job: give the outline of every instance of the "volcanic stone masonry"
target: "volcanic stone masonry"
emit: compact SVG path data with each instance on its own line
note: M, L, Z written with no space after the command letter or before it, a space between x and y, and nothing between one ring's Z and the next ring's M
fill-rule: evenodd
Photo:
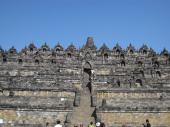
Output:
M67 127L79 126L81 123L85 127L91 122L101 121L110 127L120 127L124 124L133 127L142 127L142 123L144 123L146 119L149 119L153 127L170 127L170 53L165 49L159 54L152 49L144 45L138 50L134 48L131 44L126 49L122 49L117 43L111 50L105 44L99 49L96 48L92 37L88 37L85 45L81 49L77 49L72 43L66 50L59 43L51 50L46 43L39 48L37 48L32 42L30 44L19 52L13 47L6 51L0 48L0 126L11 127L45 127L48 122L50 127L54 127L56 120L61 120L62 124Z

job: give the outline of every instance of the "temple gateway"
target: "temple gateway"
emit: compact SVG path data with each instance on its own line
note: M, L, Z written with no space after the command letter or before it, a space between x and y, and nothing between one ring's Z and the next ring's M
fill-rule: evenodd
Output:
M138 50L130 44L126 49L122 49L117 43L111 50L104 43L101 48L97 49L92 37L88 37L86 43L82 48L78 49L72 44L65 50L59 43L53 48L51 50L45 42L39 49L31 42L30 44L19 52L13 47L6 51L0 48L0 126L11 127L45 127L47 123L49 123L48 127L53 127L58 119L60 120L63 126L69 127L80 126L86 127L91 121L95 122L100 121L104 122L107 127L120 127L124 124L131 127L141 127L147 118L153 127L170 127L170 53L165 49L159 54L152 49L144 45Z

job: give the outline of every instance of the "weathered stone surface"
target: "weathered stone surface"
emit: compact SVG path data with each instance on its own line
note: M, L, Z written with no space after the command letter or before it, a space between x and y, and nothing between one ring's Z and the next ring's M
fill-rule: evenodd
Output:
M58 111L50 110L52 111L38 111L34 110L36 111L26 110L27 111L21 110L0 110L0 117L3 118L4 122L5 123L9 123L16 124L14 123L23 124L45 124L47 122L55 124L56 120L58 119L62 120L62 124L64 124L64 121L63 121L68 113L68 112L63 110L62 112Z
M138 50L134 48L131 44L125 49L121 48L120 44L116 44L113 49L109 49L104 43L101 48L97 49L92 37L89 37L85 45L81 49L77 49L73 44L69 45L65 50L59 43L52 49L45 43L39 49L32 43L19 52L13 47L9 49L9 51L0 50L0 118L5 122L6 126L24 126L24 124L30 126L44 126L45 122L49 122L51 127L54 125L56 120L59 119L67 126L73 126L73 122L78 125L84 121L88 122L100 119L105 122L107 126L120 126L124 123L132 124L130 126L140 126L147 118L155 126L164 126L169 127L170 96L170 57L169 52L165 49L159 54L152 49L144 45ZM76 117L76 115L84 114L87 107L87 114L83 117ZM81 94L83 90L85 94ZM94 106L96 110L94 112ZM71 118L76 118L72 120Z
M102 112L98 113L98 114L101 118L104 123L106 123L106 126L115 126L115 127L119 126L119 127L124 124L129 125L133 127L139 126L137 127L142 127L142 125L146 119L150 119L149 120L153 127L160 127L164 126L169 127L170 123L169 118L170 120L170 113L168 112L154 112L156 113L149 112L137 113L139 112L133 113L135 112Z

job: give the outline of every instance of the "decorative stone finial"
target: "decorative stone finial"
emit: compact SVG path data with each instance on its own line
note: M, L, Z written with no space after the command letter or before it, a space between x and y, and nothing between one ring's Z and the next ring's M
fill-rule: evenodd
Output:
M87 39L85 48L89 48L93 50L97 49L96 48L96 45L95 47L93 39L92 37L88 37Z

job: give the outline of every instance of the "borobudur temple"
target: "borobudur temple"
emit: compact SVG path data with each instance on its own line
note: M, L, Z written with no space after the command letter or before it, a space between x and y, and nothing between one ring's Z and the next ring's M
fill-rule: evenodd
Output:
M45 127L48 122L50 127L54 127L56 120L61 120L62 125L68 127L81 126L86 127L91 121L95 122L100 121L104 122L107 127L120 127L125 124L132 127L142 127L142 123L148 118L153 127L170 127L170 53L165 49L159 54L145 44L141 48L137 49L130 44L125 50L117 43L111 50L104 44L98 49L96 47L92 37L88 37L86 43L82 48L78 49L72 44L65 49L58 42L52 50L45 42L39 49L32 43L20 51L19 52L13 47L6 51L0 48L0 126L11 127Z

